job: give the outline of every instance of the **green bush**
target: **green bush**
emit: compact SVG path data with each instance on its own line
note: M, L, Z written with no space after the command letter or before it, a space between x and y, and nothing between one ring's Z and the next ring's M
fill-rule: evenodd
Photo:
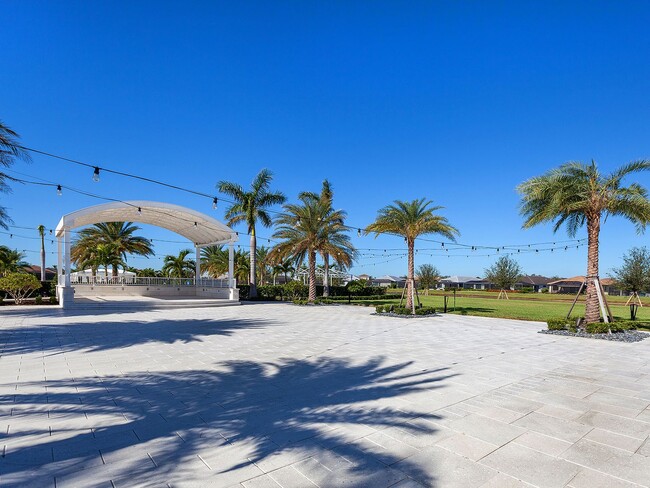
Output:
M566 318L554 318L552 319L548 319L547 322L547 326L548 330L567 330L568 327L570 323Z
M284 294L283 286L279 285L261 285L257 287L258 299L263 300L276 300L279 296L280 300Z
M379 305L375 307L376 314L377 312L378 314L386 312L385 306L383 305Z
M292 281L284 285L284 292L290 299L294 300L299 299L303 299L308 297L309 287L298 281Z
M418 315L430 315L435 314L435 308L431 307L423 307L421 308L416 308L415 312L417 316Z
M402 307L394 307L393 309L393 313L400 315L410 315L412 314L412 310L410 308Z
M57 299L55 295L51 295L49 298L49 303L55 305L53 304L57 304Z
M621 322L606 323L602 322L591 323L586 325L586 332L592 334L602 334L609 333L611 330L612 333L623 332L631 328L630 324L621 321Z
M35 304L37 305L41 305L43 302L43 297L41 295L37 295L35 298Z

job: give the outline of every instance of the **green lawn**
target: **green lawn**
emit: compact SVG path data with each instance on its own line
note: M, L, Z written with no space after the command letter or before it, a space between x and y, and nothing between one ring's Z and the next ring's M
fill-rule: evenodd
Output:
M448 313L468 315L539 321L545 321L549 318L561 317L566 315L574 298L567 295L529 294L511 294L511 300L497 300L495 293L483 292L484 297L480 296L481 292L474 292L477 296L470 296L466 293L457 293L455 302L457 307L453 310L454 301L453 294L448 299ZM628 297L608 297L608 302L615 317L622 319L630 319L629 308L624 304ZM431 306L442 312L443 306L443 297L440 292L426 296L421 295L420 299L424 306ZM637 316L639 320L650 321L650 301L645 306L638 309ZM576 305L572 315L576 317L584 315L584 297ZM369 303L376 304L399 303L400 293L392 299Z

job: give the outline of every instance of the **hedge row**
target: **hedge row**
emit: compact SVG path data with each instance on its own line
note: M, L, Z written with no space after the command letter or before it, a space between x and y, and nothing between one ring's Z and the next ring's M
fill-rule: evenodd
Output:
M257 300L293 300L307 298L309 291L309 286L297 281L293 281L284 285L261 285L257 286ZM340 286L329 287L329 298L335 300L360 299L379 299L384 298L385 289L381 287L348 288ZM250 285L238 285L240 299L245 300L249 299ZM323 297L323 286L319 285L315 288L317 297Z
M400 315L412 315L412 311L410 308L402 307L397 307L391 304L385 305L380 305L375 308L376 313L380 314L385 313L392 313ZM421 307L415 309L415 315L428 315L435 314L435 308L431 307Z
M586 324L584 328L585 332L592 334L599 334L613 332L621 332L632 329L636 329L638 324L632 321L615 321L617 322L605 323L598 322L594 323ZM547 320L547 326L548 330L566 330L575 334L578 330L577 322L564 318L555 318Z

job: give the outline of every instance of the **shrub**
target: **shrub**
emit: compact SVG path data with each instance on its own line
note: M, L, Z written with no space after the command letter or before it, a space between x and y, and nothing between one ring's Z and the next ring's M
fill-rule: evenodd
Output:
M292 281L284 285L284 292L290 299L294 300L299 299L303 299L308 297L309 290L308 286L298 281Z
M35 304L37 305L41 305L43 302L43 297L41 295L37 295L35 298Z
M547 326L548 330L567 330L568 327L570 323L566 318L554 318L552 319L548 319L547 322Z
M424 307L420 308L417 308L415 311L416 315L430 315L435 314L435 308L431 307Z
M5 304L3 303L4 301L4 297L2 296L0 296L0 305L1 305Z
M278 297L282 298L284 293L283 286L279 285L261 285L257 287L258 299L263 300L274 300Z
M612 333L623 332L630 329L630 325L623 322L603 323L605 322L597 322L595 323L591 323L586 325L586 332L592 334L602 334L609 333L611 330Z
M239 296L240 300L248 300L249 298L250 287L249 285L237 284L237 287L239 291Z
M31 274L23 273L10 273L0 279L0 290L6 291L14 300L16 304L23 304L25 299L29 297L34 291L39 289L41 285L37 278Z
M377 305L375 309L376 313L383 313L387 312L386 307L385 305Z
M51 295L49 298L49 303L53 305L56 304L57 304L57 297L55 295Z
M410 315L412 314L412 310L410 308L402 307L394 307L392 311L393 311L393 313L400 315Z

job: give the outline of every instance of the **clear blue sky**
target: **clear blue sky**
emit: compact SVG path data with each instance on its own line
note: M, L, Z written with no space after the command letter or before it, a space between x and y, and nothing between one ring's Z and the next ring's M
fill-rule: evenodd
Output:
M248 183L263 166L275 172L274 186L292 199L303 190L318 191L324 177L334 183L336 207L348 210L350 226L363 227L374 219L377 209L397 199L431 198L461 233L460 241L472 245L502 246L568 239L562 230L554 235L550 226L522 231L515 185L566 161L596 159L605 172L631 160L650 157L650 38L647 34L650 6L647 2L485 2L481 1L409 2L95 2L4 1L0 21L2 52L0 119L20 133L26 145L106 167L157 178L212 194L219 179ZM13 170L117 199L148 199L177 203L223 218L223 204L214 212L208 200L107 174L94 184L90 170L36 155L32 164L17 163ZM17 225L55 227L62 214L102 202L68 192L58 198L52 188L13 185L14 193L0 198ZM585 273L586 249L517 255L525 272L565 276ZM605 224L601 239L601 275L606 275L629 247L647 244L648 237L636 235L632 224L613 218ZM496 257L431 257L419 252L416 263L432 262L445 274L479 275ZM352 269L356 274L405 274L405 259L365 257ZM156 242L157 259L130 259L134 267L159 266L162 255L178 251L184 244ZM403 248L403 242L394 238L352 238L359 248ZM0 235L0 242L21 249L38 250L38 241ZM147 237L181 241L176 235L153 228L145 228ZM650 175L643 175L638 182L650 187ZM15 234L36 236L35 232L15 229ZM28 260L38 263L38 253L28 253ZM272 231L260 228L259 235L269 236Z

